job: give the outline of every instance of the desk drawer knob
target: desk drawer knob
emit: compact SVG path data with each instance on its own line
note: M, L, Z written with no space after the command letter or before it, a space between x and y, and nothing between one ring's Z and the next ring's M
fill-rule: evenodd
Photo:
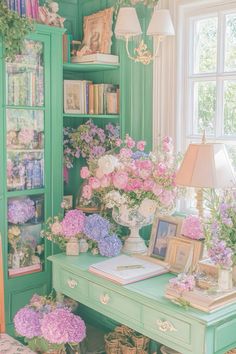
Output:
M107 305L109 303L110 299L109 295L107 294L103 294L101 295L100 296L100 301L103 305Z
M73 289L77 287L78 284L76 280L72 279L68 279L67 282L68 286Z
M168 321L157 320L157 324L160 331L165 332L170 332L177 331L177 329Z

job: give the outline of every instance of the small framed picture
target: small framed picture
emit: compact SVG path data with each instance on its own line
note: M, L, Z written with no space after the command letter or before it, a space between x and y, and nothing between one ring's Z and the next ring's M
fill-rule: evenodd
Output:
M177 236L179 237L171 238L169 241L167 249L165 261L169 264L170 271L177 273L187 272L194 269L197 265L202 255L203 245L202 241L189 239L181 236Z
M84 16L83 21L83 27L84 33L83 44L93 53L110 53L111 49L112 26L113 16L113 8L110 8L103 10L88 16Z
M181 227L183 218L179 217L165 216L159 215L157 214L154 219L150 240L148 252L148 255L162 260L165 260L169 239L174 237L180 234Z
M68 113L71 114L76 113L80 114L82 111L82 96L81 81L77 80L64 80L64 113Z

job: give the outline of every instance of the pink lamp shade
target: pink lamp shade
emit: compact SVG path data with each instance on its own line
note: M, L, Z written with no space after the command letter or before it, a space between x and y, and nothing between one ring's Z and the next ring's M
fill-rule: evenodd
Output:
M163 36L171 36L175 35L175 33L174 29L169 10L165 9L162 9L158 10L154 10L152 17L147 30L147 35L156 36L158 35Z
M116 37L122 39L128 37L132 37L141 35L142 33L141 27L138 18L135 8L129 7L121 7L118 14L114 32Z
M177 185L199 188L228 188L236 185L236 179L234 171L230 161L224 144L216 143L202 143L200 144L190 144L185 155L182 163L177 173L176 180Z

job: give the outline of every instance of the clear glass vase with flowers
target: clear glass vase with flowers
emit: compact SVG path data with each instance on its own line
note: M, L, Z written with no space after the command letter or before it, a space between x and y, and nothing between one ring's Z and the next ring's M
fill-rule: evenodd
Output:
M175 202L177 194L177 188L175 184L175 176L178 159L174 156L172 140L168 137L164 138L157 153L148 153L144 152L146 141L140 141L136 142L127 134L124 141L117 139L116 144L116 148L95 159L89 161L89 166L81 168L81 177L86 181L83 187L81 201L85 205L89 205L95 199L100 201L102 207L112 209L112 214L115 221L119 224L130 227L131 231L130 235L125 242L124 251L127 253L146 253L146 247L144 241L140 238L139 231L140 227L151 223L156 210L161 213L171 213L175 208Z

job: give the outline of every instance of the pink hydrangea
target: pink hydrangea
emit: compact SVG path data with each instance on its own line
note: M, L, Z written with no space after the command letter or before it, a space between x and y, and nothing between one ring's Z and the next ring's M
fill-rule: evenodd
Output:
M84 225L86 216L85 215L82 211L75 209L76 210L71 210L67 212L64 218L61 223L62 229L62 233L67 237L74 237L81 233L84 229Z
M120 152L120 156L123 158L130 158L132 155L132 150L127 148L121 148Z
M203 232L203 227L201 222L198 216L194 215L189 215L184 219L181 230L181 234L192 239L201 239L204 237Z

